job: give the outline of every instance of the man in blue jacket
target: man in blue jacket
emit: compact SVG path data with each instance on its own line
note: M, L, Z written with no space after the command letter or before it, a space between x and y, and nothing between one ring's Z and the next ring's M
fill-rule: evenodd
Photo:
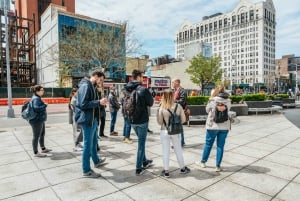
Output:
M145 147L147 135L148 125L149 120L148 107L152 106L154 102L153 98L150 92L147 88L141 86L143 79L143 75L141 71L137 70L133 70L132 75L133 81L129 82L125 87L126 90L130 92L136 89L137 97L135 108L136 111L135 114L131 119L131 125L135 132L138 138L137 163L136 161L136 175L142 175L145 171L145 169L152 165L153 160L147 160L145 153Z
M97 153L97 136L96 131L98 124L97 120L94 114L96 109L100 105L107 105L107 98L97 99L93 85L99 82L103 82L105 77L102 71L97 70L92 73L91 78L84 78L80 81L79 86L76 106L75 111L75 120L81 127L83 131L84 141L84 145L82 157L83 176L88 177L100 177L101 175L93 171L90 166L90 157L93 160L95 168L99 168L105 162L105 158L100 159Z

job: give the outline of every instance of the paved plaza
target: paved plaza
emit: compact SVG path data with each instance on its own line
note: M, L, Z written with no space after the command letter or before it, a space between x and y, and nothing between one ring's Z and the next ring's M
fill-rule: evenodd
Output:
M191 169L191 173L185 175L179 174L179 168L173 151L171 151L170 178L166 178L159 176L162 169L162 150L159 133L159 127L153 114L150 120L150 127L154 134L148 134L146 153L147 157L154 160L154 166L148 169L143 176L135 176L135 168L137 139L132 130L133 144L126 144L122 142L122 136L123 121L122 116L118 115L117 124L117 130L120 136L105 138L100 140L101 151L99 155L107 157L107 164L95 170L103 175L99 179L82 178L81 161L81 153L72 151L73 146L72 139L72 129L67 120L56 123L47 123L46 134L46 146L54 150L47 158L33 158L31 145L32 135L31 129L28 125L13 127L4 122L17 121L18 118L8 120L2 117L0 127L0 200L15 201L69 201L90 200L101 201L120 200L124 201L139 200L171 200L202 201L206 200L217 201L242 201L289 200L293 201L300 200L300 130L286 119L283 114L276 114L254 115L238 117L238 121L233 125L232 130L228 136L222 166L225 171L219 173L215 172L215 148L213 151L205 169L195 165L195 161L200 160L204 144L205 134L204 125L193 125L184 127L187 146L183 150L186 165ZM67 117L66 114L51 114L56 119ZM106 133L108 135L109 121L106 121Z

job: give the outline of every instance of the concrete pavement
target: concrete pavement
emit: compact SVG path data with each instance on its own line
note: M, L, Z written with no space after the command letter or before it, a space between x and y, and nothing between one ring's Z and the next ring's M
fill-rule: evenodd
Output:
M215 149L213 149L208 163L208 167L204 169L195 165L195 161L200 159L204 144L205 134L204 125L193 125L189 127L184 126L187 145L184 149L184 157L186 165L191 168L191 173L184 175L179 174L179 170L175 155L171 150L170 178L164 178L159 176L162 169L162 151L159 134L159 127L156 122L155 115L151 116L150 127L155 133L148 135L146 152L147 157L154 160L154 166L148 169L144 176L135 176L135 169L137 138L132 134L134 141L131 145L123 143L121 136L105 138L100 141L101 150L100 154L107 157L107 164L100 169L94 170L101 173L102 177L95 179L83 178L81 168L81 153L72 151L72 130L67 121L59 123L47 123L46 134L46 146L54 150L47 158L33 158L31 144L32 134L29 125L13 127L0 124L0 136L1 140L0 147L0 200L18 201L22 200L31 201L39 200L60 201L95 200L99 201L118 200L126 201L133 200L177 200L200 201L205 200L236 201L292 200L290 201L300 200L300 130L286 119L282 114L256 115L238 117L238 121L233 125L232 130L228 136L222 166L225 171L218 173L214 171L215 157ZM121 135L123 123L121 116L117 116L117 130ZM106 133L108 135L109 121L107 121ZM16 121L16 118L9 121Z

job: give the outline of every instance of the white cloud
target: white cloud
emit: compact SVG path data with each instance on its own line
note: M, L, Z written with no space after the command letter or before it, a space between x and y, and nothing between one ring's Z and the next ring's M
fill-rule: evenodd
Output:
M193 23L201 22L203 16L210 15L218 12L225 13L230 12L239 2L239 0L163 0L165 1L157 0L106 0L87 1L85 0L76 0L76 12L80 14L86 15L97 19L114 22L128 21L130 26L133 26L136 34L140 41L144 41L146 45L144 46L145 52L149 53L151 57L159 56L165 54L174 54L174 49L169 47L174 45L175 33L182 23L185 18ZM298 25L300 20L300 1L292 0L273 0L276 9L277 27L277 33L276 58L280 57L287 52L300 56L300 26ZM166 53L162 47L157 47L158 52L150 45L153 40L154 45L161 40L170 41L170 44L166 44ZM262 0L247 0L251 2L259 2Z

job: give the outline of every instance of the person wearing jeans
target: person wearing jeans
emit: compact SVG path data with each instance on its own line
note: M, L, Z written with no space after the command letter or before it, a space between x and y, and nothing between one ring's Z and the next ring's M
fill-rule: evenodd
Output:
M98 123L96 119L95 118L91 126L85 124L81 125L83 132L83 136L84 144L83 148L82 167L84 173L88 172L91 170L90 165L90 158L92 158L92 160L94 163L95 164L99 164L100 162L100 160L97 153L97 141L98 143L97 135L96 131L98 126ZM103 160L103 159L104 158L100 159Z
M100 159L97 153L97 136L96 129L98 125L97 119L95 117L95 110L101 105L106 105L107 103L106 98L98 99L95 92L94 86L96 83L103 82L105 76L103 72L99 70L95 70L92 74L90 78L84 78L80 81L79 86L76 105L75 110L75 121L81 126L83 131L84 141L82 157L82 161L83 177L100 177L101 175L93 171L90 166L90 157L93 160L95 168L99 168L104 164L105 158Z
M130 138L131 126L130 122L128 118L124 116L124 123L123 132L124 138L123 142L126 143L131 144L132 142L132 140Z
M225 142L228 132L228 130L207 130L206 133L206 140L205 147L203 151L202 160L201 160L204 164L208 159L216 137L217 139L217 146L216 163L216 167L220 167L222 161L224 148Z
M153 98L148 88L142 87L143 76L141 71L134 69L132 75L133 81L130 82L124 87L126 91L131 92L135 90L135 96L134 111L128 118L130 121L131 125L135 132L138 138L137 160L136 163L136 175L142 175L145 171L145 169L151 166L153 161L146 158L145 150L145 146L147 137L148 124L149 120L148 107L152 106L154 102Z
M185 88L182 88L180 83L181 83L180 79L176 78L175 77L172 81L173 93L174 102L180 104L184 110L186 109L187 105L187 95L184 89ZM185 146L184 131L182 131L181 136L181 143L182 147Z
M147 160L145 152L145 147L147 136L148 122L141 124L132 124L132 126L134 130L137 135L138 139L138 146L137 157L136 168L137 170L142 169L143 166L146 166L147 162Z
M228 98L229 94L225 92L225 87L222 85L218 85L212 92L211 96L207 105L206 106L206 111L208 115L206 122L206 141L205 146L203 152L201 161L196 161L196 164L202 166L200 167L206 168L206 163L208 159L215 140L217 138L217 144L216 167L216 172L222 171L221 164L223 156L225 142L227 136L230 129L231 123L229 118L221 122L216 122L215 117L215 110L222 111L226 111L227 107L227 113L230 109L231 105L231 100Z
M109 107L111 116L110 129L110 135L113 136L117 136L118 134L119 133L115 132L115 125L117 117L118 110L120 109L120 105L117 98L115 90L116 90L116 88L112 86L111 88L110 86L110 93L108 99L109 103Z

